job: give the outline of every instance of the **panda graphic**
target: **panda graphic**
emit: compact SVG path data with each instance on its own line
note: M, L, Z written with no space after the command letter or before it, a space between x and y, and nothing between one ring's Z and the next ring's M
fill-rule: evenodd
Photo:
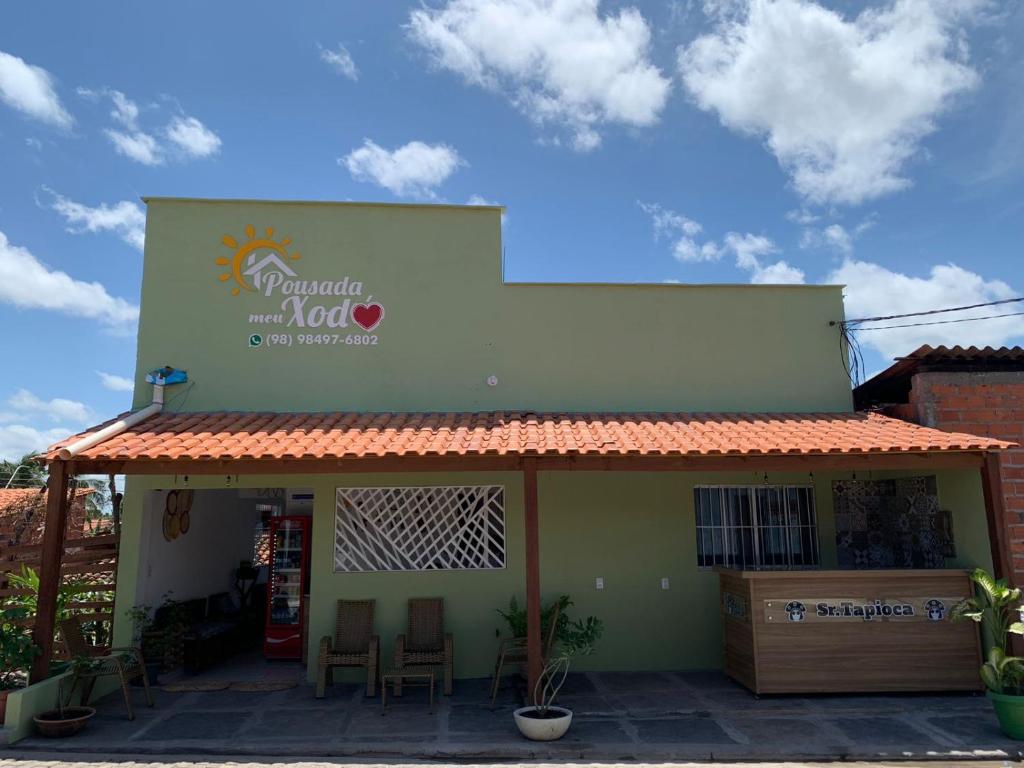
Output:
M786 604L785 609L788 616L788 621L795 622L799 622L804 621L806 610L805 606L802 602L796 601L792 601Z
M945 615L946 609L944 602L937 599L931 599L925 602L924 607L929 621L942 621Z

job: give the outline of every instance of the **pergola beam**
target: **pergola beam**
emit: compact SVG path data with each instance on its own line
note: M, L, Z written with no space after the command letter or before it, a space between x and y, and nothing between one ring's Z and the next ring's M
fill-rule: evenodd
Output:
M527 462L531 462L537 471L574 471L725 472L730 471L783 472L896 470L981 469L986 454L980 451L946 452L906 452L807 454L757 454L658 456L628 455L484 455L363 457L335 458L198 459L76 460L78 472L89 474L203 475L336 474L371 472L521 471Z
M525 561L526 581L528 701L532 701L533 693L542 673L542 648L539 538L539 502L537 468L532 462L527 462L523 469L524 493Z
M985 456L981 471L982 484L994 575L998 578L1005 578L1013 584L1014 580L1013 558L1008 543L1004 494L999 455L994 452Z
M66 461L55 461L50 464L47 487L46 514L42 540L39 573L39 586L33 635L33 640L40 653L34 660L30 674L30 682L35 683L47 679L52 656L61 569L69 504L68 491L69 469Z

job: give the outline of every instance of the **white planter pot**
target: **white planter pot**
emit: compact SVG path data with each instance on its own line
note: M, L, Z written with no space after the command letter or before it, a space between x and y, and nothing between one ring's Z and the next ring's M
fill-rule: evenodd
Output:
M572 712L565 708L553 706L548 708L549 717L541 719L541 718L530 717L525 714L535 711L535 707L530 706L515 710L514 715L515 722L522 735L531 740L538 741L550 741L559 739L567 732L572 720Z

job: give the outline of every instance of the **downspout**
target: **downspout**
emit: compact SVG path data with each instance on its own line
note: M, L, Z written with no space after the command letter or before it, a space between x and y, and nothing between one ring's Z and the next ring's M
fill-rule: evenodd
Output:
M86 436L58 450L58 458L67 461L81 452L125 431L146 419L161 412L164 404L164 384L153 384L153 400L151 404L119 420L96 432Z
M58 459L66 461L80 453L104 441L121 433L147 419L161 412L164 406L164 385L184 383L188 380L186 372L167 366L150 372L145 380L153 384L153 399L151 404L100 430L84 437L60 449L57 454Z

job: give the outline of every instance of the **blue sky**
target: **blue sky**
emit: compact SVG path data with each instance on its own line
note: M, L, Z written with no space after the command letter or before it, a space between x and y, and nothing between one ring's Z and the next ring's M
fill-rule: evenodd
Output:
M141 278L142 195L496 203L506 205L506 275L509 280L736 282L845 282L848 316L888 314L1011 298L1024 291L1020 245L1024 229L1024 11L1017 2L899 0L883 3L720 0L636 3L589 0L435 0L379 3L6 3L0 6L0 322L11 350L0 375L0 456L14 456L128 407L135 350L133 323ZM1024 319L1008 319L861 334L869 372L922 343L1008 344L1024 338Z

